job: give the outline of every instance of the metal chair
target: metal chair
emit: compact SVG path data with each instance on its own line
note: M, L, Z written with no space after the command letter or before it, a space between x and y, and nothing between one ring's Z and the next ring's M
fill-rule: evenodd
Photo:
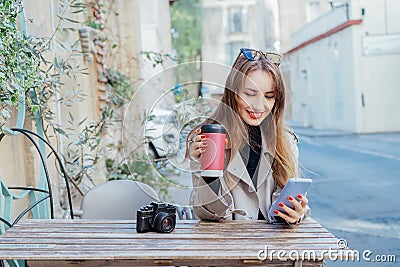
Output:
M12 227L22 218L30 212L31 212L33 218L50 219L54 219L54 201L52 191L51 182L46 162L45 149L45 145L52 151L59 166L60 173L65 183L67 191L69 208L68 212L73 219L73 213L71 195L68 181L69 178L60 158L55 150L48 141L36 133L26 129L12 128L11 130L15 133L19 133L20 136L23 136L31 142L39 155L41 164L41 179L38 181L36 186L8 186L0 176L0 223L0 234ZM29 201L29 205L14 218L12 215L14 200L22 199L27 197ZM26 264L21 260L10 260L6 262L11 266L23 266ZM2 132L0 135L0 143L6 136L9 138L16 138L15 135L8 136ZM0 261L0 266L4 266L4 262ZM38 138L39 142L36 142L34 138Z
M184 206L176 205L176 209L179 220L194 220L195 218L195 216L193 208L189 206Z
M74 210L74 215L83 219L136 219L136 212L141 207L159 199L157 193L150 186L140 182L129 180L112 180L98 185L92 188L85 194L81 203L81 210ZM69 217L69 215L65 213L65 218Z
M40 140L41 144L45 144L52 152L59 167L60 174L64 180L67 192L69 209L66 212L70 213L70 217L74 219L71 194L68 180L69 178L61 159L55 150L48 141L36 133L25 129L11 128L12 131L20 133L28 139L34 146L39 155L42 169L44 174L38 182L36 187L30 186L9 186L0 178L0 220L4 225L0 226L0 233L2 233L10 228L14 225L24 216L29 212L32 211L32 218L45 218L54 219L54 201L52 192L51 181L48 170L44 153L40 146L34 139L35 136ZM12 214L13 200L25 198L23 197L29 197L29 206L22 211L15 219L12 219ZM0 142L4 140L5 134L1 132L0 137ZM15 190L22 191L18 194L12 192Z
M53 197L49 174L46 163L46 146L51 150L55 157L60 169L59 170L64 180L67 191L70 217L73 218L73 211L70 190L68 181L69 179L61 160L56 151L44 137L44 132L41 115L39 110L33 113L36 123L37 133L24 129L25 114L26 108L26 99L25 94L29 93L33 103L38 103L38 98L35 90L32 86L28 91L23 90L18 97L18 113L16 123L16 127L10 129L3 125L1 128L0 143L5 136L15 136L22 135L28 139L32 143L39 154L41 163L40 174L40 178L35 187L31 186L8 186L0 176L0 234L12 227L23 217L30 212L33 218L45 218L54 219L54 214ZM23 199L21 198L29 198L29 205L14 219L12 215L13 200ZM19 25L22 36L28 36L27 31L27 20L25 14L25 8L19 9ZM25 266L25 260L7 260L8 266ZM0 266L4 266L4 261L0 260ZM24 74L20 77L24 80ZM35 141L35 137L40 141ZM20 6L23 7L22 1Z

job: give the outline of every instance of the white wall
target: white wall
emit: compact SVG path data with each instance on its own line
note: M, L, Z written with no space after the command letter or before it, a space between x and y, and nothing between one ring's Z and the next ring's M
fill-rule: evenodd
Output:
M330 10L329 4L327 0L277 0L278 4L279 12L279 37L281 52L285 53L293 47L293 45L291 42L291 35L301 29L306 23L311 22L307 19L312 19L309 15L310 11L310 7L313 3L317 3L319 7L317 13L314 9L313 16L317 15L320 16Z
M320 40L303 47L289 55L292 114L292 119L304 125L320 129L336 129L361 133L395 131L400 131L400 110L397 103L400 98L400 51L386 53L387 42L379 45L383 50L375 54L367 54L363 44L364 38L392 37L396 34L400 34L400 17L394 15L393 9L400 10L400 1L395 2L391 0L383 1L372 0L368 1L354 1L351 11L350 18L361 18L361 7L366 11L361 24L351 26ZM329 31L328 25L334 26L334 14L328 14L307 25L294 35L293 44L298 45L317 35ZM391 39L400 43L400 35L398 37ZM338 25L342 18L337 15ZM386 1L386 10L383 6Z
M364 132L400 131L400 111L398 101L400 98L400 53L385 53L370 55L364 53L362 43L364 38L379 38L383 36L391 37L395 34L400 35L400 18L399 14L400 6L400 1L387 0L385 1L372 0L363 2L366 14L362 26L354 36L355 42L355 47L354 54L358 54L357 65L355 72L357 83L356 85L357 93L364 96L364 106L357 104L357 132Z
M292 113L293 119L305 126L311 126L318 129L332 128L352 131L355 127L354 90L354 80L352 77L353 70L352 47L353 45L351 35L353 31L349 28L333 36L329 37L305 47L292 55L290 59L291 88L292 92Z
M170 15L170 8L168 0L149 0L145 1L139 1L140 31L140 39L141 51L152 51L158 53L166 54L167 53L172 54L171 28ZM143 56L140 62L140 68L142 84L144 86L139 92L140 106L144 109L148 109L152 107L163 93L173 88L174 84L174 79L172 71L163 71L167 68L172 65L171 61L166 58L164 65L159 65L153 66L154 62L148 60ZM164 104L162 108L168 108ZM172 98L172 93L169 97Z
M260 6L265 7L265 1L255 0L235 0L229 1L207 0L203 0L203 21L202 19L203 33L202 59L206 61L212 61L218 63L230 65L232 62L227 57L226 45L233 42L244 42L248 44L248 46L263 49L266 47L266 36L265 27L261 26L267 21L262 16L266 15L262 12L260 12ZM229 28L229 8L241 7L244 12L243 28L243 32L238 32L230 33ZM272 31L270 28L267 29Z
M203 18L202 22L203 32L203 37L202 54L203 60L208 61L212 61L217 62L222 64L225 63L225 47L224 45L227 41L225 35L225 31L227 19L223 16L224 8L222 5L210 5L215 1L203 1ZM213 27L210 25L218 25L218 27Z
M291 48L298 46L302 43L307 41L336 27L342 24L347 21L347 14L346 9L343 5L343 7L337 8L326 14L316 19L302 28L296 32L291 36Z

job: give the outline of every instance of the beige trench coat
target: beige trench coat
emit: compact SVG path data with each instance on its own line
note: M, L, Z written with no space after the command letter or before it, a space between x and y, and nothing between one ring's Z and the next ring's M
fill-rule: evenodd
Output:
M269 222L273 222L276 220L268 214L268 212L272 204L277 198L281 191L273 179L271 165L273 156L269 151L264 141L258 169L256 171L258 176L257 181L257 191L246 169L246 165L239 152L235 155L230 163L224 172L224 176L228 172L237 185L230 189L224 178L220 176L221 186L217 195L204 180L200 176L200 172L196 171L192 172L193 188L190 199L190 203L193 207L196 214L200 219L213 220L232 219L253 220L257 220L259 209ZM292 150L295 156L296 162L298 165L298 154L297 139L293 135L288 133L288 137L291 141ZM192 170L198 170L200 164L196 161L192 161ZM311 213L307 206L305 216Z

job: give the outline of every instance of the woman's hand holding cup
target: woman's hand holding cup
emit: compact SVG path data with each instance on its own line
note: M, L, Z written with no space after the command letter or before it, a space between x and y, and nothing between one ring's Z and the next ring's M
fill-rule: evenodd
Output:
M201 130L202 129L198 128L192 140L193 140L193 149L191 154L193 158L197 160L200 158L201 154L205 152L205 149L207 146L206 136L201 134Z

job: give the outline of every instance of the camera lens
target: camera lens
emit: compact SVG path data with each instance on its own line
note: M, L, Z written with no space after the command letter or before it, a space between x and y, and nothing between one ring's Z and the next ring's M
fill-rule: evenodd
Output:
M162 225L163 229L167 229L171 227L172 227L172 220L169 218L165 218L162 223Z
M155 231L164 233L168 233L173 231L175 227L175 218L172 216L166 213L162 212L162 213L157 214L154 220Z

